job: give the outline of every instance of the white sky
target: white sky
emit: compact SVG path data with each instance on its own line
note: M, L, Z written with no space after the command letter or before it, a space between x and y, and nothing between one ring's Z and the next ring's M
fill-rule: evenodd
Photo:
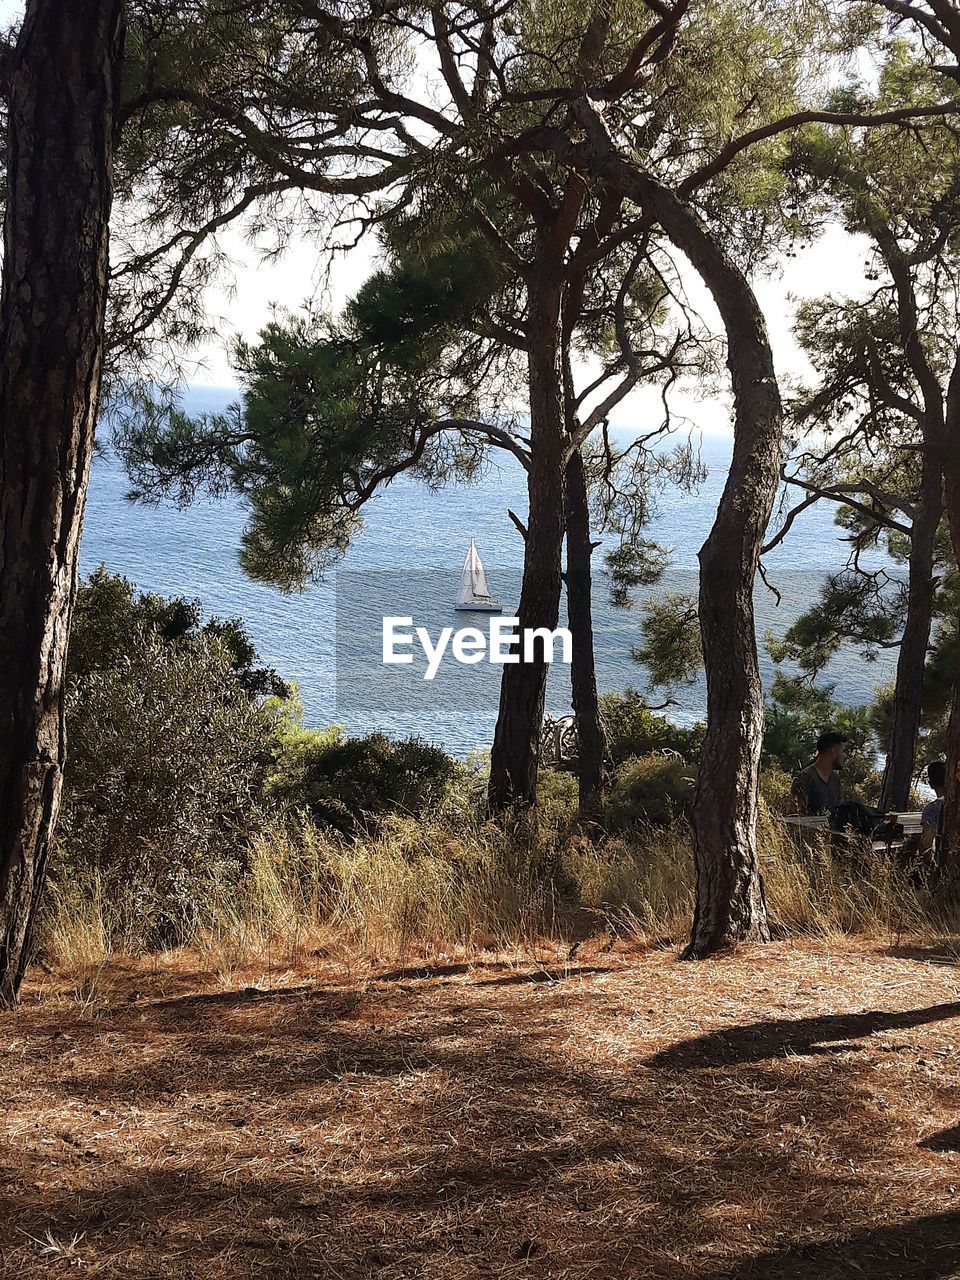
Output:
M293 311L316 295L320 281L316 246L303 241L294 244L282 259L265 265L259 261L255 249L235 233L222 241L233 261L232 287L210 291L211 313L219 318L218 337L195 354L200 366L192 382L222 387L235 385L236 378L230 364L230 342L236 334L251 340L269 317L272 304ZM797 300L827 293L854 296L864 293L865 246L836 226L785 263L779 274L754 282L768 325L778 370L785 383L804 376L808 367L792 336L790 327ZM701 398L693 389L683 389L672 398L676 411L706 433L729 431L729 404L726 397ZM373 245L362 247L340 260L335 269L328 305L338 306L357 289L372 268ZM659 393L640 390L625 398L610 417L614 425L645 427L660 421ZM721 322L707 294L691 272L686 284L690 298L717 331L722 332Z

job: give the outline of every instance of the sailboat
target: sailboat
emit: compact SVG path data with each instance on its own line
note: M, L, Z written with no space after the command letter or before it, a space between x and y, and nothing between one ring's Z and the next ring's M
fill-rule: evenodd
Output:
M472 540L464 562L454 610L464 611L498 613L502 611L502 605L491 597L484 569L473 539Z

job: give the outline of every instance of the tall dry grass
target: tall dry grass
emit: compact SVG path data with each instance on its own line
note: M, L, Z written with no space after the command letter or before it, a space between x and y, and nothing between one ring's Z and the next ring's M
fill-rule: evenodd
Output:
M592 843L576 833L562 814L548 814L540 827L508 837L497 825L461 814L424 820L390 818L375 835L350 842L308 824L268 823L252 844L247 870L239 879L211 878L191 900L163 910L165 946L195 946L207 957L210 967L228 976L235 966L256 956L293 955L333 935L345 944L401 955L434 946L511 948L544 937L570 940L605 931L661 943L680 942L688 931L694 899L690 832L683 822L669 828L637 827L627 836ZM823 840L800 843L764 809L758 833L770 912L775 928L786 933L826 936L855 933L945 937L960 931L958 911L916 883L890 859L837 857ZM158 907L136 884L107 889L99 875L53 882L42 913L41 948L52 963L87 972L112 954L156 950Z

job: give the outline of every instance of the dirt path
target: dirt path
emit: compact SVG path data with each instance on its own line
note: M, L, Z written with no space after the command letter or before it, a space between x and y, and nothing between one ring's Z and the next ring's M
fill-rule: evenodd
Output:
M712 964L682 965L670 953L589 955L553 969L493 961L364 973L329 961L270 976L271 990L250 989L252 970L227 986L189 969L189 959L108 970L86 1008L61 975L30 983L21 1011L0 1015L0 1251L2 1276L275 1277L372 1278L706 1277L710 1278L960 1277L960 970L924 949L779 944Z

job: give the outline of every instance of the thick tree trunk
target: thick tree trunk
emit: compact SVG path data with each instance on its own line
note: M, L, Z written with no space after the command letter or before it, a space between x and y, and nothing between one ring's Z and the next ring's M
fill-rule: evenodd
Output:
M693 933L685 956L698 959L741 940L769 940L769 928L756 846L758 788L764 714L754 623L753 591L760 549L778 488L783 442L782 406L764 319L750 284L695 212L671 191L618 154L594 105L581 101L577 108L587 141L573 152L595 176L630 198L658 221L669 238L689 259L709 289L724 321L735 405L735 436L731 466L712 530L700 553L699 607L707 685L707 728L693 810L697 894Z
M76 576L77 555L100 382L107 277L114 110L120 56L122 0L29 0L16 53L10 100L9 161L0 324L0 647L4 664L0 685L0 1002L14 1002L27 962L36 910L58 812L65 746L63 689L66 653Z
M559 614L564 526L564 430L558 325L561 293L559 270L553 276L547 262L529 289L527 326L530 411L530 464L528 474L528 514L522 587L517 614L521 632L531 628L556 628ZM547 669L538 643L534 662L505 665L502 679L498 717L491 757L489 797L493 810L534 805L536 798L539 737L542 725Z
M571 456L566 469L566 589L572 645L571 673L573 708L577 720L578 750L579 816L584 823L591 824L600 821L603 796L605 742L597 690L592 612L592 545L590 535L589 508L585 474L581 455L578 450Z
M935 591L933 579L936 534L943 512L941 458L932 433L925 432L920 502L914 519L910 553L907 612L899 651L893 703L893 710L882 789L881 807L886 811L907 809L913 776L917 738L920 725L923 681L933 615Z
M960 765L960 662L954 674L952 708L947 741L947 784L941 838L941 860L947 877L955 883L960 880L960 780L957 776ZM960 567L960 355L958 355L951 375L946 402L942 456L944 486L944 502L955 563ZM960 630L960 618L956 623Z
M759 764L764 725L764 710L756 641L753 596L760 549L778 488L783 446L782 404L764 319L750 284L693 212L656 186L650 205L670 239L685 253L708 286L724 322L735 409L733 457L711 532L700 551L699 615L707 686L707 726L692 814L696 871L696 908L687 958L704 957L739 941L769 941L769 926L756 845Z
M946 753L947 763L947 780L943 819L941 830L939 859L947 880L955 885L960 881L960 780L957 776L957 771L960 767L960 665L954 675L951 715L948 724Z
M697 893L693 928L686 958L702 958L740 940L767 941L770 935L756 844L759 762L764 726L764 710L755 634L753 592L760 547L776 493L781 460L781 407L763 319L746 281L728 293L723 274L703 273L728 326L728 361L733 381L735 405L735 439L731 466L711 532L700 552L699 616L707 684L707 727L693 808ZM742 294L739 308L729 305L738 291Z

